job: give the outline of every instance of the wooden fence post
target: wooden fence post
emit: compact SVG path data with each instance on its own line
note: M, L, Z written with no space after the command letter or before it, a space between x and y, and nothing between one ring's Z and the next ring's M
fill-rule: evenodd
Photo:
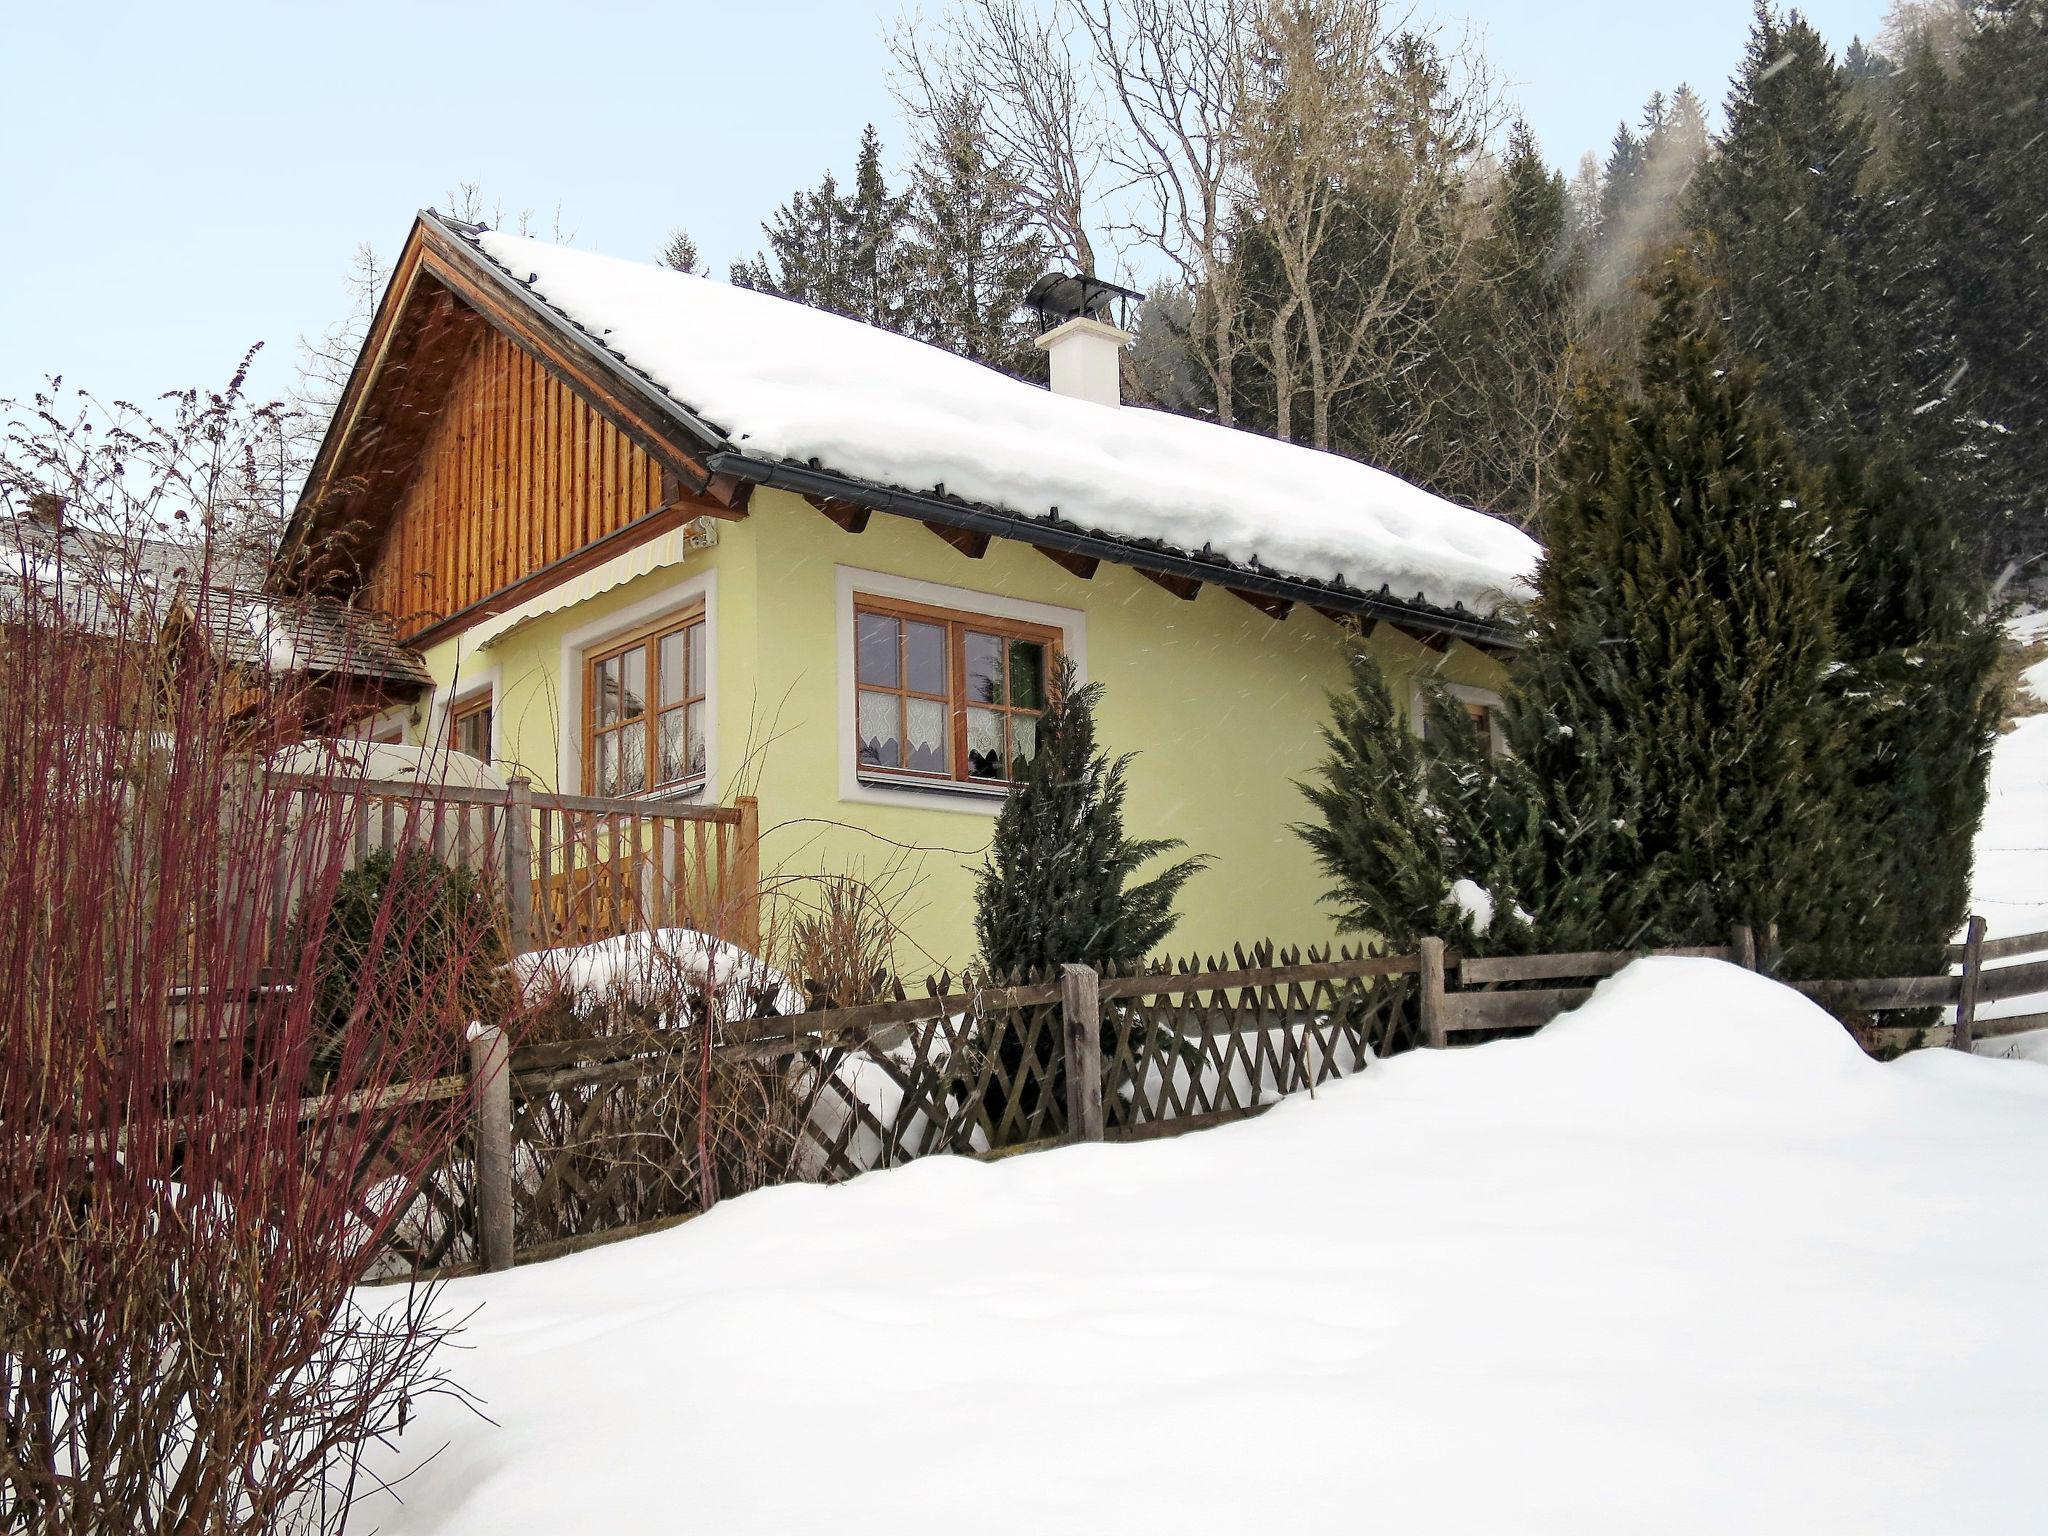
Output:
M760 827L757 797L744 795L734 798L739 817L732 879L736 890L738 905L733 914L733 941L751 952L758 952L761 946ZM721 892L721 902L730 904L734 898L734 892Z
M512 954L523 954L534 948L532 812L531 781L523 776L513 776L508 782L505 829L500 851L504 872Z
M1427 1045L1433 1048L1444 1048L1447 1044L1445 984L1445 944L1439 937L1424 937L1420 941L1421 1020Z
M474 1155L479 1248L483 1269L494 1272L512 1267L514 1250L510 1049L503 1030L495 1025L472 1024L469 1035L469 1051L474 1099Z
M1731 956L1734 963L1747 970L1753 971L1757 970L1757 954L1754 931L1749 925L1737 925L1732 929L1731 946Z
M1101 1142L1104 1134L1099 977L1091 967L1069 964L1061 967L1061 988L1067 1109L1070 1141Z
M1968 920L1961 967L1956 1018L1951 1043L1954 1048L1966 1052L1972 1050L1974 1019L1981 970L1982 948L1986 932L1986 922L1980 915L1972 915Z

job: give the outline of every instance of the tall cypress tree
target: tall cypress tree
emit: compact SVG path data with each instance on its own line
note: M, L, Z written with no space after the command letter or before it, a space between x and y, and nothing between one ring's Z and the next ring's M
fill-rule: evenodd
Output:
M1825 541L1834 522L1821 487L1758 392L1756 367L1728 359L1697 275L1675 263L1659 279L1656 310L1643 340L1641 394L1631 401L1611 382L1588 383L1577 405L1559 490L1546 515L1547 550L1508 714L1513 755L1540 807L1521 894L1546 945L1565 948L1699 942L1739 922L1780 922L1791 939L1820 938L1842 898L1847 850L1838 831L1834 715L1822 705L1822 677L1833 656L1837 582Z
M1975 831L1982 816L2000 703L1994 681L2001 640L1962 542L1936 502L1927 480L1896 449L1871 459L1846 454L1834 468L1834 502L1857 510L1847 530L1844 587L1838 609L1840 667L1828 676L1828 700L1841 719L1847 748L1840 759L1851 835L1870 854L1868 880L1847 905L1834 959L1840 975L1922 974L1943 962L1943 948L1968 914Z

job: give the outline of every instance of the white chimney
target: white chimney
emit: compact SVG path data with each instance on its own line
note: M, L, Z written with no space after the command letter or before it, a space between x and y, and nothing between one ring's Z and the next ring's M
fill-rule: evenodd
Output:
M1120 406L1120 364L1123 348L1133 339L1130 333L1089 315L1076 315L1037 338L1037 345L1048 353L1051 392L1111 407Z

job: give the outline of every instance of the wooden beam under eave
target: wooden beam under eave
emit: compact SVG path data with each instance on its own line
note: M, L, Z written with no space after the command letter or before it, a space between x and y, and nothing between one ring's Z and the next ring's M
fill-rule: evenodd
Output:
M1236 588L1226 588L1236 597L1274 621L1284 621L1290 614L1294 605L1291 600L1254 593Z
M703 498L727 509L723 515L736 519L746 517L749 508L753 484L726 473L715 473L709 477L701 494Z
M925 521L924 526L935 535L968 558L978 560L984 557L990 541L990 534L957 528L933 521Z
M1041 554L1073 575L1083 580L1093 580L1100 563L1098 558L1040 545L1035 546Z
M1140 573L1183 601L1193 601L1201 590L1202 583L1195 578L1161 572L1139 566Z
M858 535L866 530L872 514L871 509L841 499L806 495L805 500L844 532Z

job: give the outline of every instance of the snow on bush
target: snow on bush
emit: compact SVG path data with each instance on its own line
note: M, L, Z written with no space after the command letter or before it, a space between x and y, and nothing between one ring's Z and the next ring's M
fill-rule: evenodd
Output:
M558 992L568 997L577 1016L585 1017L609 1000L661 1006L672 999L715 999L719 1022L754 1016L802 1013L807 1005L802 993L787 976L741 946L691 929L669 928L638 931L582 944L526 953L515 957L512 964L530 1000ZM675 1019L662 1027L678 1027L684 1021Z
M1602 984L1591 1003L1531 1039L1401 1056L1244 1124L1163 1142L1073 1148L992 1162L940 1157L846 1185L765 1190L674 1231L451 1288L451 1301L479 1303L463 1368L495 1422L432 1403L379 1472L418 1471L367 1515L388 1535L701 1529L727 1533L885 1529L900 1536L1056 1530L1351 1532L1380 1525L1438 1533L2033 1532L2041 1525L2040 1445L2048 1430L2048 1313L2038 1303L2048 1244L2048 1073L1946 1051L1875 1064L1818 1008L1766 979L1712 961L1653 958ZM825 1423L791 1476L785 1444L760 1426Z

